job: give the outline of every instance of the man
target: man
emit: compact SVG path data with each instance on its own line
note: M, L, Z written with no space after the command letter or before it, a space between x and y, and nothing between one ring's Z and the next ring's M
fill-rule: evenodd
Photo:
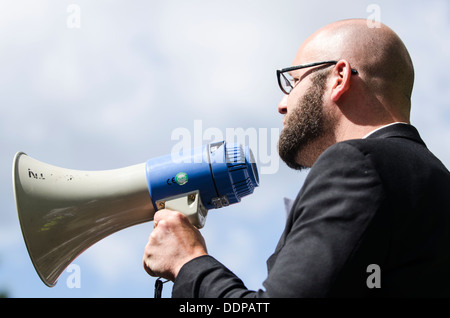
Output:
M279 84L285 95L277 109L284 117L279 144L280 157L293 169L311 169L287 219L286 226L274 254L267 260L268 276L263 284L265 290L251 291L228 269L208 254L202 236L181 213L166 210L155 213L155 230L151 233L143 258L144 267L150 275L174 280L173 297L367 297L371 296L428 297L450 296L450 173L438 159L428 151L415 128L410 125L410 111L414 74L411 58L400 38L384 24L379 28L368 28L365 20L345 20L326 26L309 37L299 48L292 67L277 72Z

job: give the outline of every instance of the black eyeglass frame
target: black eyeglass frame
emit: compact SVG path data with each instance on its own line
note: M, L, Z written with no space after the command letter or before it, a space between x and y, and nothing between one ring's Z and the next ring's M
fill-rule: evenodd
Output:
M277 77L278 83L280 88L284 94L288 95L291 93L295 86L292 86L291 82L283 75L283 73L290 72L296 70L317 66L328 64L337 64L338 62L339 61L332 60L330 61L326 61L310 63L286 68L279 70L277 70ZM288 92L284 89L282 84L281 81L281 77L282 75L287 84L288 83L291 88L289 92ZM355 69L351 69L352 76L358 74L358 71Z

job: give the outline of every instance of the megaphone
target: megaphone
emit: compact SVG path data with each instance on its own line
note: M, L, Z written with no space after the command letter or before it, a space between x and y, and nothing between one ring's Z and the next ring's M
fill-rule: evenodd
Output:
M239 202L241 198L250 194L260 183L256 164L251 150L238 144L228 144L223 141L209 144L183 152L151 159L144 163L119 169L100 171L81 171L62 168L43 163L20 152L15 155L13 166L13 186L18 215L23 236L30 257L38 275L47 286L53 287L66 267L85 250L100 240L122 229L145 222L152 221L155 211L164 208L176 210L185 214L194 225L201 229L204 225L208 210L220 208Z

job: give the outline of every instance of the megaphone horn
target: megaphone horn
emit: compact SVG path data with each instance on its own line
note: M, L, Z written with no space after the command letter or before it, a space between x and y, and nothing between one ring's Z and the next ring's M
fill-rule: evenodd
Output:
M178 162L174 162L171 155L151 159L144 163L114 170L96 171L83 171L61 168L44 163L32 158L22 152L16 153L13 164L13 180L14 192L21 229L30 258L41 280L50 288L55 285L59 277L68 265L86 249L107 236L128 227L153 220L153 216L156 210L166 208L177 210L185 214L194 225L200 228L204 225L207 211L239 202L243 196L250 195L259 184L258 172L251 150L247 147L233 144L228 146L224 141L207 145L178 155Z

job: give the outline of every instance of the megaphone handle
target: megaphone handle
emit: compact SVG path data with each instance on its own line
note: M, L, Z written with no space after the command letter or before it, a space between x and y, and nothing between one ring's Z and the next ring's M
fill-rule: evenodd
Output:
M161 298L162 291L163 287L163 284L169 281L170 280L167 280L163 282L160 277L155 282L154 298Z
M166 208L171 210L178 211L182 212L191 222L195 226L199 229L203 227L205 223L208 210L204 206L201 200L200 194L199 190L181 194L156 201L156 205L158 209Z

